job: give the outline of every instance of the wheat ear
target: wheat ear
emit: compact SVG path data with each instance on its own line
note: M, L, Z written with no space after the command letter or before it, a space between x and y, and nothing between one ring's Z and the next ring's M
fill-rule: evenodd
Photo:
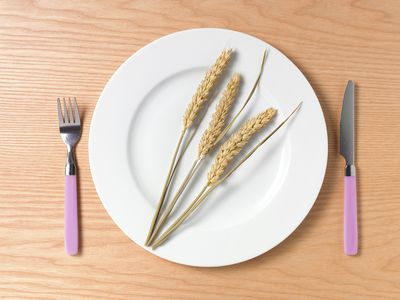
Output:
M188 143L184 145L182 150L178 151L182 148L182 142L185 135L199 114L204 104L207 100L211 91L216 84L221 75L226 68L232 56L232 49L222 51L214 64L208 71L198 87L184 114L183 123L183 129L180 134L169 168L159 201L150 226L145 243L147 246L152 235L160 214L167 193L176 169L179 162L184 153L187 148L188 144L191 140L191 137Z
M189 217L212 191L220 184L224 181L234 172L246 161L250 158L253 153L258 149L282 127L299 109L302 103L301 101L300 104L290 113L286 119L282 122L269 134L246 154L230 171L216 182L209 187L206 185L191 204L176 220L157 241L153 244L153 249L157 248L160 245Z
M276 113L276 109L270 108L255 117L247 121L222 145L208 174L208 180L207 185L210 186L218 180L224 172L229 163L232 161L235 156L237 156L253 135L266 125L272 118Z
M216 108L208 127L203 134L199 143L198 150L198 157L206 156L215 145L218 138L222 132L224 128L228 114L231 109L233 103L238 92L240 83L240 78L239 74L234 74L231 78L225 90L221 99Z
M183 125L184 129L188 129L192 125L196 118L203 105L207 100L211 91L216 84L218 80L228 64L231 58L232 54L232 50L230 49L222 52L212 67L208 71L198 87L195 94L193 95L192 100L189 104L184 114L183 121Z

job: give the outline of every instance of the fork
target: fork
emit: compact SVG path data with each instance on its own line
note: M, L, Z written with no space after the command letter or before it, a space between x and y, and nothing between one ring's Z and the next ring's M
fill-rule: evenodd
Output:
M66 253L69 255L76 255L78 252L78 217L76 169L74 150L76 144L80 138L81 134L81 126L78 108L75 96L73 99L74 106L71 102L71 98L68 98L68 106L64 97L63 99L63 110L61 103L60 98L57 99L59 126L61 137L67 147L67 157L65 169L65 182L64 205L64 240Z

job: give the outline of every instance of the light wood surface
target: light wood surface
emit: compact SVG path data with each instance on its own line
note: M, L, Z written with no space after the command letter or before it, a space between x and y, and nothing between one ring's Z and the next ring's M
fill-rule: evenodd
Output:
M110 1L10 1L0 1L0 299L308 299L400 299L400 67L400 1ZM251 261L225 268L205 269L177 265L153 256L131 242L115 225L105 211L95 191L89 170L87 145L89 124L97 99L107 81L119 65L133 53L151 41L169 33L193 27L224 27L248 33L266 41L278 48L297 64L309 80L319 97L326 119L329 137L329 160L325 181L319 197L311 212L301 225L287 240L271 251ZM80 173L81 253L78 257L66 257L63 247L63 176L65 149L59 137L55 109L55 98L64 95L77 95L84 115L83 135L77 150ZM342 250L342 225L343 161L338 152L338 136L341 102L345 85L348 78L357 82L357 154L360 228L360 254L356 257L346 257Z

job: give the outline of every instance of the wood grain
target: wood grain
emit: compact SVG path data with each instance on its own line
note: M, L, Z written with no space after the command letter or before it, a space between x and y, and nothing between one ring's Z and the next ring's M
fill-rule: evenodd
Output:
M400 121L400 1L109 1L0 1L0 299L314 299L400 299ZM195 27L224 27L252 34L270 43L285 53L300 67L315 89L324 111L329 132L329 159L326 177L321 193L310 214L294 234L273 250L246 263L217 269L192 268L174 264L155 257L134 244L117 228L105 211L95 191L89 170L87 149L88 129L95 104L107 80L124 60L147 43L168 33ZM66 257L63 248L63 170L65 150L59 138L55 110L55 98L61 95L77 95L84 114L84 132L76 153L79 159L82 239L82 252L77 258ZM343 161L338 154L338 129L342 95L347 79L354 79L357 84L357 107L358 145L357 149L361 251L358 257L346 257L342 252L342 223Z

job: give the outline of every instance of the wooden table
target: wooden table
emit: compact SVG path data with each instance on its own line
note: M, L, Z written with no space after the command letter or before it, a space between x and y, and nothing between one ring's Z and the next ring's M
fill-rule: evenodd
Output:
M333 299L400 299L400 74L400 1L204 1L77 1L1 1L0 6L0 299L33 299ZM269 252L253 260L229 267L210 269L187 267L165 261L148 253L130 241L115 225L105 211L94 189L88 163L88 129L95 104L105 84L117 67L133 53L151 41L169 33L194 27L223 27L249 33L272 44L286 54L304 73L317 93L325 114L329 137L329 159L326 176L320 195L308 217L288 239ZM65 150L58 133L54 99L61 95L77 95L84 115L83 135L77 150L80 171L81 253L76 257L66 257L63 247L63 175ZM347 79L354 79L357 84L357 153L360 230L360 254L355 257L344 256L342 249L342 225L343 161L338 152L338 136L341 101Z

